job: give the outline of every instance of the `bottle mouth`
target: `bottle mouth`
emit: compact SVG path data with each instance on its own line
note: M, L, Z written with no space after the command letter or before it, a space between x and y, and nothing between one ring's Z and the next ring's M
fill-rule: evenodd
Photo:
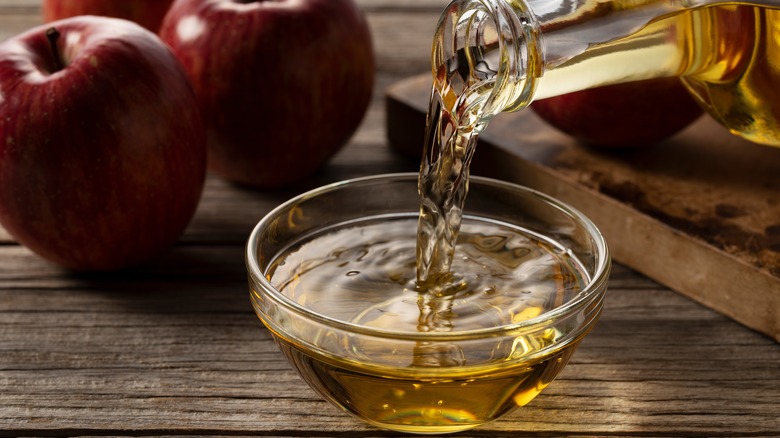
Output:
M486 120L501 112L518 110L528 105L533 97L541 71L541 51L538 20L524 1L455 0L446 7L440 18L434 37L432 56L432 70L435 86L444 94L455 95L461 102L453 106L468 107L472 110L478 110Z

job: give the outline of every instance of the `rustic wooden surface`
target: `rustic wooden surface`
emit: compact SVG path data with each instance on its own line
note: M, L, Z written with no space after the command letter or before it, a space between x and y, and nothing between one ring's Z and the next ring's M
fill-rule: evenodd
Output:
M596 223L610 242L614 259L780 342L780 148L758 146L732 135L711 118L704 116L671 139L648 147L615 151L586 147L545 123L530 110L510 114L504 113L495 118L481 137L480 154L473 167L477 171L542 190L580 209ZM411 155L420 155L419 138L424 134L431 84L431 74L422 74L395 83L388 91L387 115L388 137L394 147Z
M283 437L374 437L399 435L370 428L331 407L311 391L288 366L250 309L243 264L243 244L254 223L273 206L306 188L350 177L415 169L419 166L388 146L384 124L384 93L391 84L428 68L430 34L445 0L361 0L374 32L379 72L373 104L359 132L318 176L286 191L251 192L210 177L198 213L179 244L144 267L117 274L74 275L48 264L0 232L0 436L72 436L249 435ZM497 422L454 436L469 437L539 436L729 437L780 436L780 345L624 267L616 265L602 319L557 380L529 405ZM0 0L0 40L38 23L38 5L34 0Z

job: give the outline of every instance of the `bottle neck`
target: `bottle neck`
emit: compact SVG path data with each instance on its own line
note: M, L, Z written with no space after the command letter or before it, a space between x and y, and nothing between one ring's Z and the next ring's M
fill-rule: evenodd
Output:
M540 55L538 22L524 3L502 0L455 0L448 5L441 16L434 38L432 61L434 86L438 91L445 107L455 114L477 114L486 119L531 99L541 72L542 59Z
M553 96L592 87L657 77L679 75L682 53L670 40L680 37L673 25L659 26L641 34L640 38L625 38L639 33L653 23L690 9L735 2L720 0L641 0L625 1L603 0L454 0L443 12L434 40L433 67L436 86L445 87L450 94L463 101L459 104L473 107L487 119L501 112L521 109L535 99ZM780 0L750 0L742 4L780 8ZM602 59L607 56L614 60L607 69Z

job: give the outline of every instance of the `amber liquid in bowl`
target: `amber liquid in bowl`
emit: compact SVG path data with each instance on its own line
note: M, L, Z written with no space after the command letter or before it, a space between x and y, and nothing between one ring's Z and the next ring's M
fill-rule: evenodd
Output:
M451 272L460 273L438 281L439 289L420 291L416 279L416 215L401 214L344 223L307 235L289 245L269 265L266 276L279 292L309 311L358 326L392 332L395 339L377 339L357 333L344 334L321 327L292 339L284 328L273 331L283 352L308 384L344 410L378 426L399 431L431 433L453 432L478 426L529 402L559 374L587 329L570 336L576 325L563 330L555 325L516 336L493 336L465 341L435 338L430 341L408 338L405 334L456 334L522 323L563 305L578 295L590 280L578 260L561 244L513 225L477 217L464 217Z

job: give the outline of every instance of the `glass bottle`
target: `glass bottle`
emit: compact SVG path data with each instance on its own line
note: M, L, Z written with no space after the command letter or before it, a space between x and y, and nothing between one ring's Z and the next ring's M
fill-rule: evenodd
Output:
M730 131L756 143L780 147L780 0L752 0L748 2L703 0L453 0L444 10L435 33L432 58L433 83L418 187L421 201L418 229L418 285L436 284L449 275L468 186L469 169L479 134L497 113L519 110L534 100L598 86L653 78L678 76L704 108Z
M456 0L448 5L442 15L434 38L433 59L434 88L438 91L442 106L449 107L462 118L473 118L472 123L459 122L459 126L470 126L477 134L491 117L501 112L522 109L533 100L567 93L591 87L658 77L679 76L691 93L713 117L733 133L757 143L780 147L780 8L780 0L758 0L747 2L700 0L676 1L664 0Z

